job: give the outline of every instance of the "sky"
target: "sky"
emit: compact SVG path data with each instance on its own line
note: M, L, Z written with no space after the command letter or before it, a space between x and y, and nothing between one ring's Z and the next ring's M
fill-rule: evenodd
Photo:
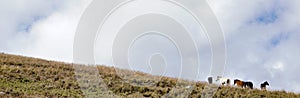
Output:
M286 90L300 93L300 79L298 75L300 67L300 21L299 0L222 0L209 0L211 6L220 23L225 35L225 39L227 47L227 61L224 72L224 77L236 78L253 81L257 88L261 82L268 80L270 84L270 89L275 90ZM78 23L83 12L92 0L34 0L30 1L12 0L2 0L0 3L0 52L29 56L59 61L72 62L73 58L73 43L76 30ZM210 65L210 47L206 39L204 38L198 41L200 45L198 50L200 57L201 64L206 65ZM166 40L153 37L157 39L153 39L154 43L148 43L145 45L157 44L155 40L159 40L166 44L170 51L173 51L172 44ZM178 58L178 54L169 54L175 58L164 61L172 63L177 62L173 60ZM99 60L100 63L110 65L111 61L104 57L103 60ZM137 51L142 46L138 47L138 45L148 38L144 38L137 42ZM171 67L167 70L171 70L170 75L176 72L177 68ZM205 66L201 68L206 73L208 66ZM143 69L142 67L136 66L135 69ZM140 59L135 60L140 62ZM208 74L202 74L205 76Z

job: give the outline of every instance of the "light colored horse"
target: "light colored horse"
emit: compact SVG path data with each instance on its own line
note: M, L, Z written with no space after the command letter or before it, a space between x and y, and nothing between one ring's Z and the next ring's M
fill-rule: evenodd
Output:
M229 86L230 84L230 79L228 78L224 78L220 76L217 76L216 82L218 82L223 85L227 84L225 85Z

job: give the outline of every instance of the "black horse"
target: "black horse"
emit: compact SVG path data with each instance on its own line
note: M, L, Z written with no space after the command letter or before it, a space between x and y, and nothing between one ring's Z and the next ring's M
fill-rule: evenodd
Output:
M253 83L249 81L243 83L243 87L245 88L249 87L249 88L253 89Z
M266 86L268 85L269 87L269 83L266 81L263 83L262 83L260 87L261 87L261 90L266 90Z

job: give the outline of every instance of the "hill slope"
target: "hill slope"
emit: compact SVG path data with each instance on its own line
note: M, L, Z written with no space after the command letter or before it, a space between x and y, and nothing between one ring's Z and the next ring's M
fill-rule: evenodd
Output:
M68 64L60 62L49 61L35 58L25 57L13 55L3 54L3 52L0 56L0 97L85 97L84 93L90 94L99 97L117 97L115 96L124 97L159 97L169 94L174 97L178 97L187 92L181 89L186 87L185 84L195 84L195 86L189 95L189 97L200 97L206 84L207 83L179 80L172 78L153 76L139 72L135 72L124 70L126 76L130 77L129 82L119 77L116 73L115 69L111 67L97 66L99 73L99 77L103 78L103 83L98 85L106 85L110 92L103 92L107 90L97 85L89 85L79 86L79 83L84 82L89 82L90 80L86 81L76 80L76 77L80 77L80 74L91 74L88 72L82 72L76 75L73 68L74 64ZM286 98L300 98L300 94L289 93L282 91L273 91L271 92L265 91L236 88L237 87L222 87L224 86L218 88L217 92L215 93L214 97L233 97L237 98L244 97L249 97ZM84 67L89 68L88 66L80 65L75 65ZM137 86L130 83L135 83L140 86ZM175 89L174 92L169 92L173 89Z

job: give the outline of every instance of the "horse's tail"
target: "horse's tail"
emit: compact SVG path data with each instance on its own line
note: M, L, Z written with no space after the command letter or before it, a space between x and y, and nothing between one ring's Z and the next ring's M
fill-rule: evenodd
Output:
M227 84L230 84L230 79L227 79Z
M252 90L253 88L253 83L251 81L249 85Z

